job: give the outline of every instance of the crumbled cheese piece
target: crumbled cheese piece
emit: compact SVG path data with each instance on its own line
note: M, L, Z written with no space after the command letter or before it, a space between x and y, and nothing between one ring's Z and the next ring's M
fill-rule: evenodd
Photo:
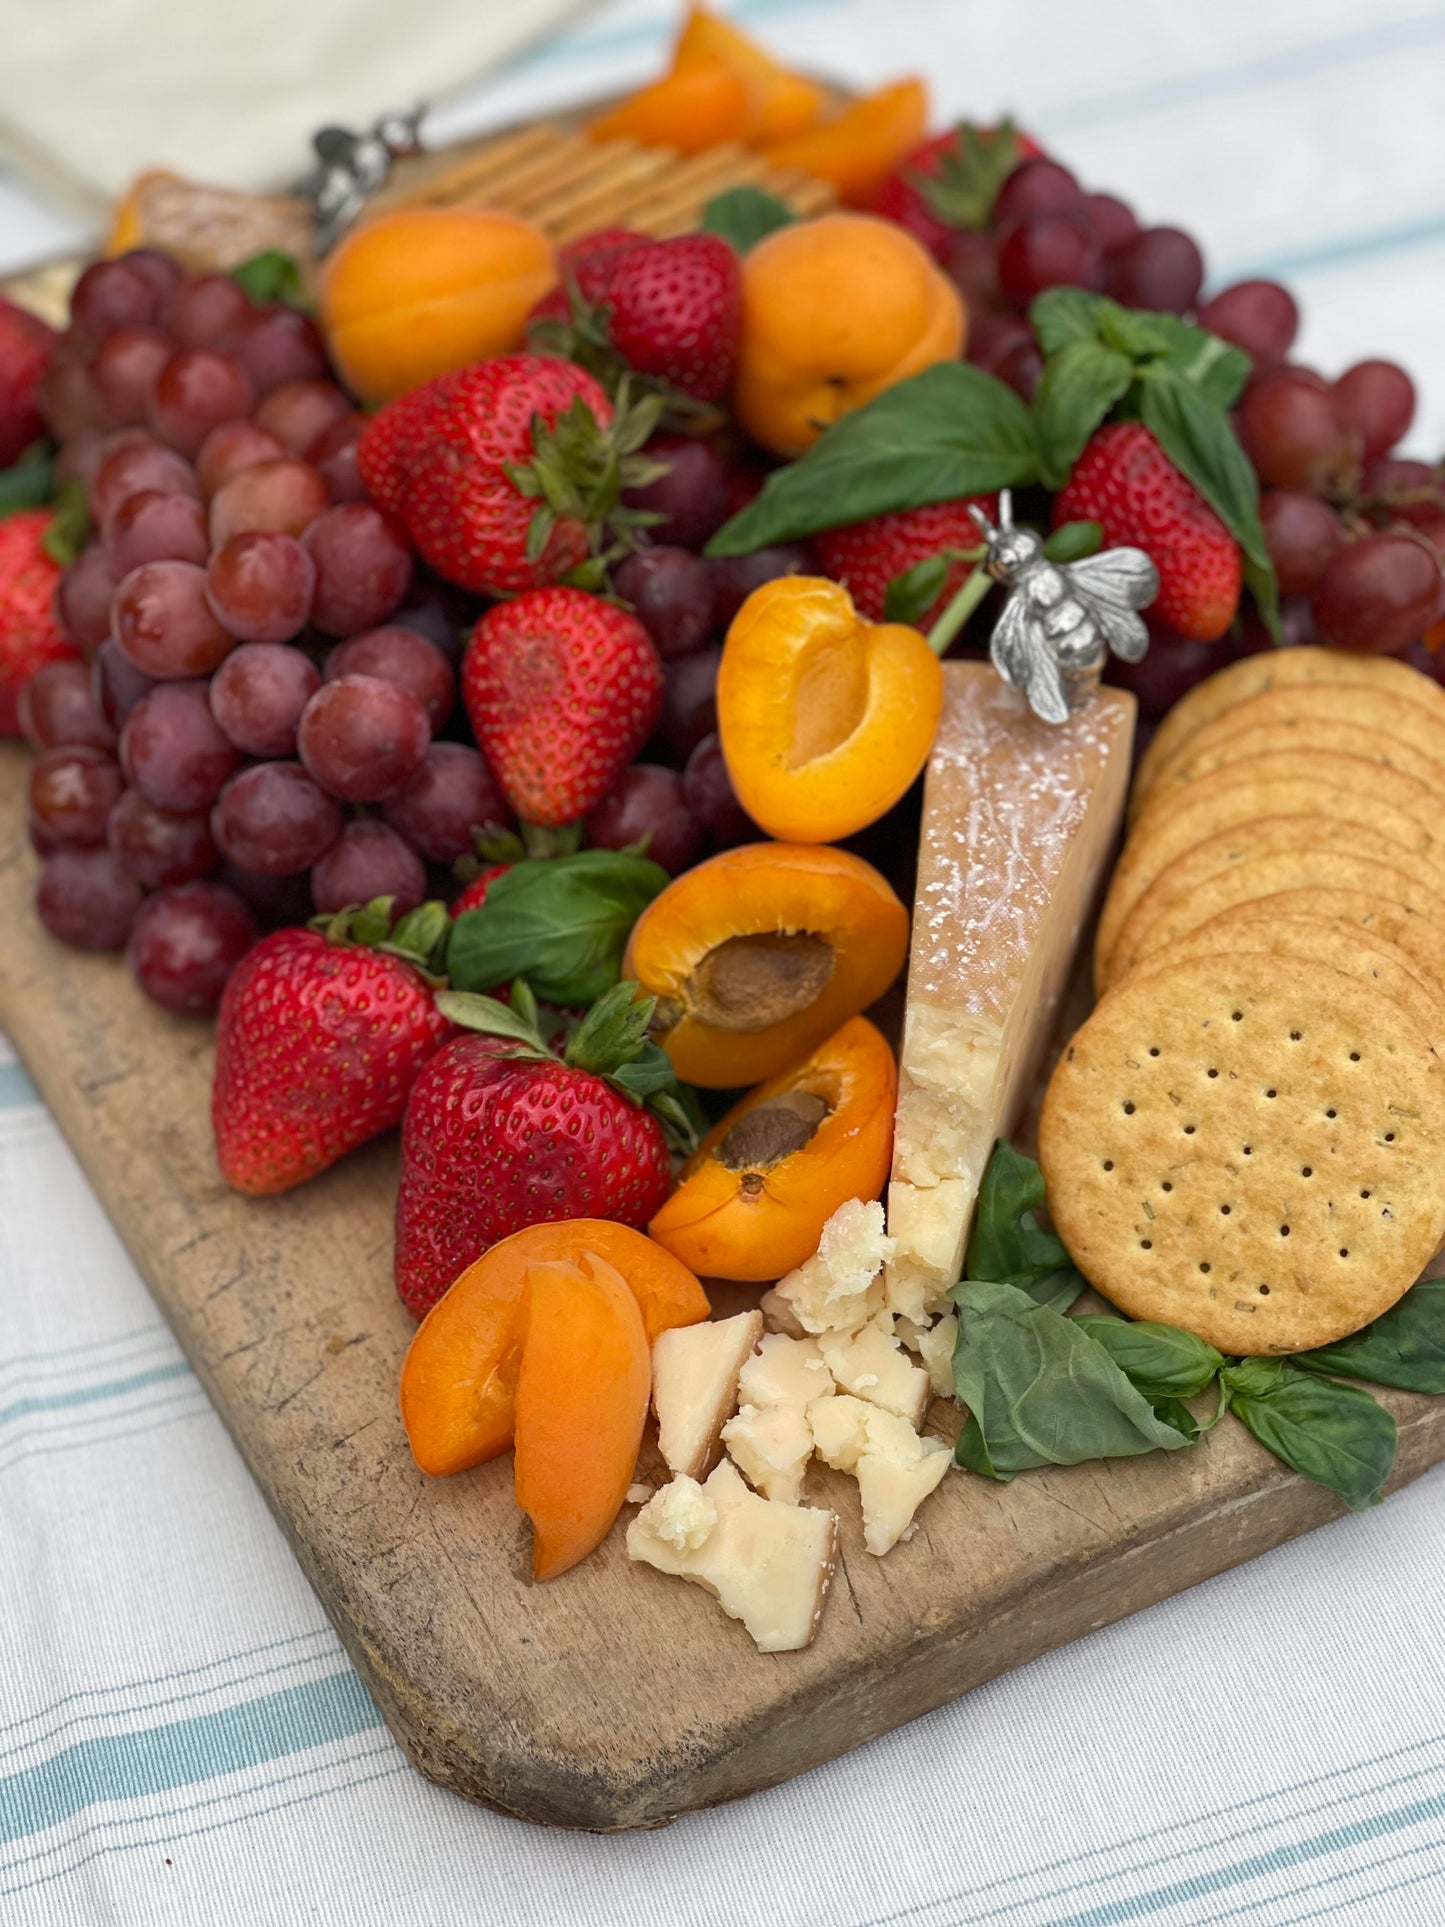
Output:
M804 1407L796 1403L761 1406L745 1403L723 1429L722 1436L731 1457L752 1485L770 1499L796 1505L801 1495L804 1473L813 1449L813 1438Z
M852 1199L841 1204L823 1227L817 1254L778 1282L775 1291L807 1332L851 1331L863 1324L883 1307L882 1267L893 1257L894 1243L885 1233L883 1207L877 1202Z
M759 1300L759 1307L764 1315L766 1326L770 1332L800 1339L808 1335L788 1301L780 1297L776 1288L771 1288L762 1294Z
M831 1400L819 1401L808 1409L807 1415L818 1456L836 1470L851 1473L868 1445L868 1414L871 1409L865 1401L853 1395L837 1395Z
M625 1503L639 1505L643 1505L649 1502L654 1495L654 1488L650 1485L643 1482L636 1482L629 1487L625 1497Z
M679 1553L695 1552L705 1544L716 1527L718 1515L714 1500L704 1487L688 1475L679 1475L652 1497L629 1528L629 1550L632 1531L645 1525L646 1531Z
M851 1335L842 1338L825 1335L820 1341L820 1350L833 1379L846 1392L857 1395L917 1426L925 1415L930 1394L929 1372L911 1363L896 1338L888 1335L872 1322Z
M724 1320L663 1331L653 1346L653 1407L657 1417L660 1451L671 1472L703 1478L721 1454L721 1429L737 1405L739 1372L764 1331L762 1316L756 1309Z
M929 1374L933 1395L943 1397L956 1396L952 1362L958 1334L958 1321L956 1313L950 1313L919 1334L918 1349L923 1363Z
M751 1492L733 1465L724 1459L700 1489L692 1481L676 1480L630 1522L626 1538L628 1557L701 1586L715 1595L727 1615L740 1620L762 1651L793 1651L808 1645L817 1630L836 1560L837 1518L831 1511L783 1504ZM699 1543L686 1544L658 1529L659 1509L678 1485L687 1486L712 1509L712 1523ZM693 1503L685 1491L680 1505Z
M839 1395L808 1409L816 1450L829 1466L857 1477L863 1514L865 1547L880 1557L903 1537L920 1503L940 1484L952 1456L943 1441L919 1435L905 1419L849 1395Z
M741 1368L738 1391L740 1403L757 1405L786 1404L806 1405L814 1398L832 1393L833 1382L817 1340L811 1337L796 1338L769 1333L761 1338L757 1349Z

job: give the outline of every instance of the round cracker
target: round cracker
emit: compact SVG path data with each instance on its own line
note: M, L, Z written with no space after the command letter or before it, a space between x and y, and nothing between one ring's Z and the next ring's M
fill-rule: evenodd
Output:
M1198 736L1192 738L1156 782L1147 799L1146 810L1157 808L1184 786L1215 769L1279 752L1348 755L1397 771L1421 783L1438 798L1445 801L1445 767L1391 734L1356 724L1302 719L1289 725L1265 725L1254 728L1237 727L1237 712L1231 712L1205 732L1216 740L1200 748Z
M1242 863L1280 852L1340 852L1396 871L1406 864L1417 865L1418 859L1369 825L1320 816L1287 816L1246 822L1196 844L1166 865L1131 909L1099 974L1100 990L1125 977L1142 953L1141 940L1160 913L1220 874ZM1445 900L1445 878L1438 879L1441 896Z
M1322 964L1264 954L1198 958L1133 978L1098 1007L1063 1054L1048 1087L1040 1122L1039 1153L1054 1223L1076 1264L1095 1287L1129 1316L1182 1325L1228 1354L1284 1354L1334 1342L1384 1313L1417 1278L1445 1232L1445 1083L1420 1027L1387 996Z
M1420 672L1390 658L1304 646L1268 650L1236 660L1187 692L1165 715L1143 755L1134 782L1141 799L1151 787L1158 772L1192 734L1227 711L1271 689L1322 682L1377 688L1423 704L1445 722L1445 691Z
M1445 966L1437 920L1388 903L1375 894L1317 887L1302 887L1244 903L1227 913L1231 917L1272 919L1298 916L1317 917L1346 924L1396 944L1407 956L1415 972L1432 991L1445 1001Z

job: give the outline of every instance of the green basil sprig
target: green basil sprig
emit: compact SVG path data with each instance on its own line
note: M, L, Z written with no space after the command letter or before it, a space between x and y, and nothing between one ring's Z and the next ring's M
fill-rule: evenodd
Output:
M757 186L743 185L725 191L711 198L705 205L699 225L701 229L724 240L742 256L769 234L795 222L799 218L781 198Z
M1219 1377L1230 1409L1263 1444L1293 1469L1337 1492L1353 1511L1377 1504L1394 1462L1398 1431L1393 1416L1365 1390L1299 1368L1289 1359L1250 1358L1224 1367Z
M996 1142L983 1176L964 1265L964 1281L1005 1282L1037 1302L1066 1312L1087 1285L1058 1236L1038 1225L1035 1214L1045 1201L1045 1185L1039 1166L1001 1139Z
M1314 1351L1294 1355L1293 1363L1310 1371L1365 1380L1384 1385L1433 1394L1445 1393L1445 1278L1419 1280L1388 1312L1353 1336Z

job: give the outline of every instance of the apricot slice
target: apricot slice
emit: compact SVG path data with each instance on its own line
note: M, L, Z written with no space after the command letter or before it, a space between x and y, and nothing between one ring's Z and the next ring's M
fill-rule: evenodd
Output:
M651 1390L650 1351L638 1302L618 1270L593 1251L582 1251L574 1261L532 1263L526 1271L527 1319L517 1391L514 1479L516 1501L533 1523L533 1578L551 1579L584 1559L606 1535L621 1508L635 1468Z
M863 859L832 847L779 842L746 845L722 852L675 879L642 913L629 940L622 973L658 999L657 1034L680 1079L706 1087L726 1088L778 1076L886 990L903 964L908 942L908 913L883 877Z
M897 1079L893 1052L876 1027L861 1016L848 1020L805 1060L750 1092L714 1127L685 1167L679 1185L650 1224L650 1235L680 1260L705 1275L751 1283L772 1281L815 1254L825 1222L846 1198L876 1198L886 1181L891 1159Z
M866 205L887 176L922 142L928 120L928 93L922 80L911 78L884 87L855 101L834 121L769 146L769 158L779 165L792 166L831 183L845 204Z
M591 124L588 133L593 140L629 138L645 146L667 147L687 156L716 145L741 140L747 135L752 110L748 84L731 66L714 59L700 61L642 88Z
M703 64L720 63L741 77L750 95L748 138L767 144L801 134L817 124L823 109L823 93L815 84L781 66L759 45L728 20L699 5L692 6L674 51L673 72L683 72Z
M709 1316L709 1303L696 1277L664 1249L639 1232L608 1220L578 1219L533 1225L497 1243L464 1271L418 1327L403 1365L400 1386L400 1414L417 1464L426 1472L440 1476L464 1470L504 1453L513 1443L516 1386L522 1351L525 1279L530 1264L576 1261L591 1250L622 1273L638 1303L649 1346L662 1330L699 1323Z
M942 709L943 680L940 662L918 630L896 623L873 624L858 614L846 589L823 578L788 576L763 585L744 602L728 633L715 689L721 746L739 803L772 836L794 842L830 842L850 835L875 821L904 794L926 763Z

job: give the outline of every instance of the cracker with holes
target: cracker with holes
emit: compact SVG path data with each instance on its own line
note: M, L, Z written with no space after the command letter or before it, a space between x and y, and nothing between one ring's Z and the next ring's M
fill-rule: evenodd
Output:
M1379 1316L1413 1284L1445 1234L1445 1079L1419 1026L1384 994L1327 966L1291 957L1256 954L1192 959L1131 980L1099 1006L1065 1051L1051 1079L1040 1122L1039 1153L1054 1222L1072 1257L1094 1286L1130 1317L1162 1320L1191 1330L1226 1353L1283 1354L1333 1342Z
M1243 903L1227 913L1231 917L1267 920L1300 916L1327 919L1385 939L1405 953L1415 972L1438 997L1445 999L1445 968L1437 922L1400 906L1391 905L1376 894L1337 889L1303 887Z

